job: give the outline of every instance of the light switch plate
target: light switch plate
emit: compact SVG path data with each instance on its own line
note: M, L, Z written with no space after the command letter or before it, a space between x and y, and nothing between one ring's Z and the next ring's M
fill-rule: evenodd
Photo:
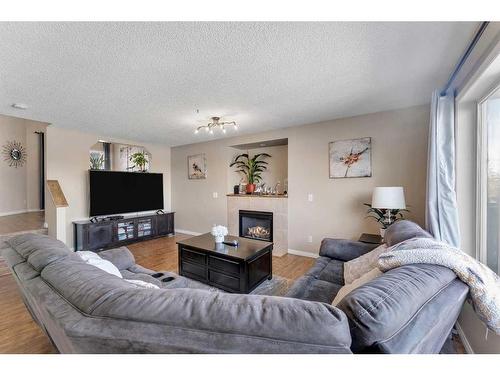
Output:
M308 196L308 200L309 202L313 202L314 198L313 194L311 193L309 193Z
M218 198L218 192L213 192L213 198Z

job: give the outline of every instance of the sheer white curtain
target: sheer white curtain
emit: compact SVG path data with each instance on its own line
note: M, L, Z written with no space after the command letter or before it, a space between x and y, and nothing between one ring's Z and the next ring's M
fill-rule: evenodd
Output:
M446 242L455 247L459 247L460 239L455 186L455 140L454 107L455 98L453 92L448 92L444 96L437 90L432 94L430 125L429 130L427 185L426 216L426 228L436 239Z

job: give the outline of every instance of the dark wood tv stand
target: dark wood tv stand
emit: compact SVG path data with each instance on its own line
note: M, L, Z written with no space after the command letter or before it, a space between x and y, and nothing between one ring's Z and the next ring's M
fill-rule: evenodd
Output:
M75 243L75 251L83 250L94 251L117 247L162 236L174 235L174 212L166 212L164 213L152 214L127 217L117 220L112 220L92 222L90 220L74 221Z

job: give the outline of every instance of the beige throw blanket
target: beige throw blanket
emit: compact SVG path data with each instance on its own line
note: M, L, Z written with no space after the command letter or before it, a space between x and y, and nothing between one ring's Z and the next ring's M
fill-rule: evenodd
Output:
M378 263L380 270L384 272L397 267L410 264L433 264L446 267L454 271L459 279L469 286L473 306L480 319L493 331L500 336L500 278L489 268L458 249L430 238L413 238L390 247L387 252L380 255Z

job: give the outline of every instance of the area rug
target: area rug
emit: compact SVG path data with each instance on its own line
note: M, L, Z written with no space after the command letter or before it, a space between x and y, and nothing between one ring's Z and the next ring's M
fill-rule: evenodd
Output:
M266 280L249 294L255 295L284 296L287 292L293 282L292 280L280 276L274 275L271 280ZM210 291L227 293L220 289L210 286L189 278L181 276L175 273L166 271L160 271L166 275L162 277L174 277L174 280L164 284L162 288L168 289L175 288L187 288L208 290Z
M266 280L261 284L253 291L249 294L261 295L276 296L284 296L287 292L293 282L292 280L275 275L271 280Z

